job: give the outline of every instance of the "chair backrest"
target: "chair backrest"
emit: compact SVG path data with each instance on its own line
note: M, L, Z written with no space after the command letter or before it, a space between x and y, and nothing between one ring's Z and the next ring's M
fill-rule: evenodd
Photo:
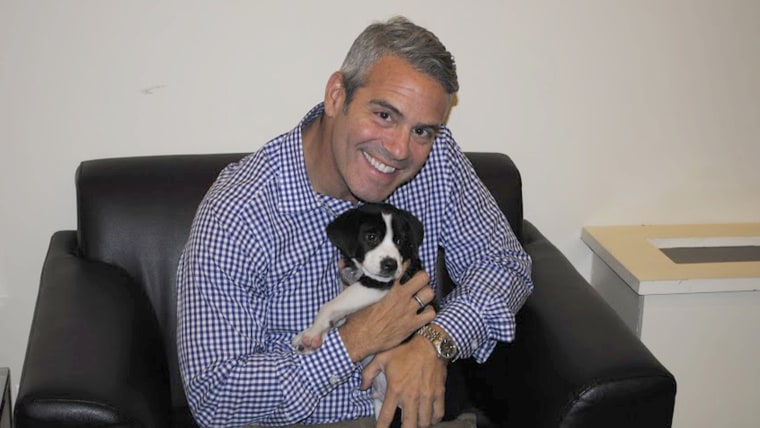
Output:
M143 286L152 304L163 334L172 385L172 399L175 407L186 403L179 375L175 345L176 325L176 268L198 205L209 187L223 167L242 158L245 154L215 154L211 155L181 155L104 159L81 162L76 174L79 248L82 257L119 266L131 275L135 282ZM520 174L510 158L503 154L487 153L467 153L476 171L494 196L520 239L522 232L522 203Z

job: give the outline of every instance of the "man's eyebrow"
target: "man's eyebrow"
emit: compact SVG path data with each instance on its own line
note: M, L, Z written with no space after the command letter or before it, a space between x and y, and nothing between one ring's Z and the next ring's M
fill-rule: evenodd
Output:
M370 103L387 109L392 111L394 114L400 117L404 117L403 113L400 110L390 103L384 100L378 99L371 99Z
M404 114L400 110L390 103L384 100L380 99L371 99L370 103L387 109L391 111L400 118L404 118ZM443 126L443 123L437 123L427 124L423 123L421 124L417 124L414 128L425 128L433 130L437 134L441 126Z

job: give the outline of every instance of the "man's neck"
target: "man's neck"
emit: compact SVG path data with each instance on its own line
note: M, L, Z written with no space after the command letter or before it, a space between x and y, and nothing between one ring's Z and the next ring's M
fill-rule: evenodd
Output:
M356 203L356 199L350 192L345 184L341 179L336 165L330 145L332 128L328 118L323 115L306 125L302 132L304 157L308 176L313 190L324 195Z

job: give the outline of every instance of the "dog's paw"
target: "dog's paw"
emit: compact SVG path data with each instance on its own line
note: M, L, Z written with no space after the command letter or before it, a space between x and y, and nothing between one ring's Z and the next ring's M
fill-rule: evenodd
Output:
M299 353L303 355L308 355L317 351L324 341L325 334L315 333L309 329L300 333L293 339L292 344L293 348Z

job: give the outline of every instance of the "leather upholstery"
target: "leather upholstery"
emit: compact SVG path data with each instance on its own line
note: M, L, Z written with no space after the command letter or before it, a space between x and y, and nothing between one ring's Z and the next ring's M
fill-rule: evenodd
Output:
M175 343L176 322L175 283L177 262L197 206L209 185L224 166L241 158L243 154L218 154L102 159L82 162L76 174L78 222L77 230L54 233L44 265L15 411L17 427L70 426L143 426L148 427L193 426L178 373ZM519 238L533 258L536 289L518 316L518 335L514 344L500 344L491 359L482 365L466 360L452 366L448 384L451 402L478 412L480 425L523 427L665 427L671 424L676 385L673 376L653 357L556 248L523 218L522 187L519 172L507 155L488 153L467 153L476 170L498 202Z
M224 166L241 158L242 154L159 156L124 159L108 159L82 162L76 174L77 192L79 250L84 258L123 267L146 292L158 318L170 369L173 405L178 405L186 402L179 377L175 345L176 319L176 289L174 285L179 257L186 241L195 212L207 189Z

